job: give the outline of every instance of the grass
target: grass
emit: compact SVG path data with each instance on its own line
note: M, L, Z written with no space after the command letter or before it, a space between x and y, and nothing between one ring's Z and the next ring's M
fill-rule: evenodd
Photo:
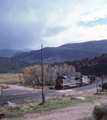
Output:
M98 94L107 93L107 91L101 91L103 92L98 92Z
M20 83L21 82L19 78L19 75L19 74L12 74L6 73L4 74L0 74L0 84L13 84ZM46 86L45 84L44 89L49 89L47 90L52 89L55 87L53 86ZM35 89L42 89L42 86L35 86ZM28 87L32 88L34 87L30 85L26 85L26 87ZM20 75L22 78L22 74L20 74ZM23 80L22 82L24 82Z
M97 91L99 92L94 94L96 95L107 94L107 90L102 90L104 91Z
M0 84L12 84L21 82L19 79L19 74L10 74L6 73L8 74L0 74Z
M6 115L6 117L17 117L25 115L23 114L32 113L40 113L40 114L48 112L49 113L52 111L59 109L68 107L76 105L82 103L92 102L93 100L97 100L101 98L95 97L91 97L84 100L82 100L67 98L57 98L46 100L45 104L44 105L40 105L40 102L37 102L21 106L11 107L8 108L3 110L3 111Z

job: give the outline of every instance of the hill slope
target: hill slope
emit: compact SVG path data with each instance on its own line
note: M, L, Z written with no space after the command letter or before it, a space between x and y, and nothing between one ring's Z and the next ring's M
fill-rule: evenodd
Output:
M7 58L0 57L0 73L17 73L21 72L21 67L15 62Z
M76 69L76 71L80 72L83 74L94 74L92 73L99 74L100 76L102 70L103 69L105 75L107 74L106 72L107 70L107 59L106 57L107 55L105 54L102 55L102 53L107 53L107 49L106 44L107 46L107 40L102 40L104 41L96 41L80 43L70 44L63 45L59 47L48 47L43 49L43 58L44 64L51 64L57 61L56 64L58 63L60 65L64 63L66 63L70 65L73 65ZM37 50L28 52L12 57L10 58L12 59L0 57L0 73L12 73L21 72L21 69L27 66L33 66L31 65L41 64L41 50ZM103 66L105 66L104 69L102 67ZM100 56L101 55L103 56ZM63 62L64 61L66 62ZM103 62L103 65L102 64Z
M59 47L48 47L43 49L43 52L44 64L50 64L56 61L57 61L61 62L59 61L72 60L81 60L85 58L90 58L101 55L103 53L107 53L107 49L106 44L107 46L107 40L103 40L99 41L95 41L80 43L76 43L63 45ZM12 57L12 60L16 60L24 66L30 65L41 64L41 50L34 50L36 51L27 52L17 56L16 57Z
M10 57L19 55L25 52L31 51L31 49L26 49L20 50L8 49L1 49L0 52L0 56L3 57Z

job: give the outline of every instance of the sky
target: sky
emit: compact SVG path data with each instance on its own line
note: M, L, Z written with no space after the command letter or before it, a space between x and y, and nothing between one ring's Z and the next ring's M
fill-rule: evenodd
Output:
M34 49L39 49L41 48L41 44L43 44L43 47L54 47L69 43L77 43L89 41L94 40L100 40L107 39L107 0L0 0L0 49L23 49L27 48Z

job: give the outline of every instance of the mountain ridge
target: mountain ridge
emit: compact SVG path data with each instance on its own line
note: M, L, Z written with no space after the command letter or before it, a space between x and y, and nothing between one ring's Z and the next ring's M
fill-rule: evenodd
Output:
M9 49L1 49L0 52L0 56L3 57L9 57L7 58L19 55L25 52L31 51L31 49L25 49L21 50Z
M88 68L91 70L89 71L94 71L89 67L90 66L93 68L94 63L93 65L92 63L92 67L90 63L91 62L95 62L93 58L95 58L102 55L107 54L107 49L106 44L107 46L107 40L103 40L101 41L95 41L80 43L76 43L68 44L57 47L49 47L43 48L43 63L49 65L55 62L61 62L61 64L65 61L74 61L73 64L77 71L81 71L81 73L83 73L88 74L84 72L87 70L86 68ZM21 72L21 70L25 67L36 65L41 65L41 49L39 50L31 51L23 53L19 55L13 55L9 58L0 57L0 71L1 73L10 72ZM98 61L96 65L100 66L98 62L102 62L97 60ZM95 66L95 69L98 70L97 66ZM79 67L77 67L79 63L80 66ZM75 61L80 61L76 63ZM84 60L87 59L88 59L88 61ZM105 64L106 66L106 62L104 62ZM100 59L102 58L97 58ZM90 60L92 59L93 61ZM103 60L106 61L107 61L107 60ZM89 63L90 65L88 66ZM86 61L86 65L85 64ZM82 68L81 66L82 65ZM84 67L84 70L83 69Z
M106 53L107 53L107 49L106 44L107 46L107 40L103 40L99 41L92 41L80 43L73 43L64 45L57 47L49 47L43 48L43 56L44 64L50 64L56 61L61 62L61 61L70 60L81 60L86 58L90 58L101 55L101 54ZM10 58L13 60L16 60L21 63L26 63L30 65L41 64L41 50L34 50L36 51L32 51L24 53L18 56Z

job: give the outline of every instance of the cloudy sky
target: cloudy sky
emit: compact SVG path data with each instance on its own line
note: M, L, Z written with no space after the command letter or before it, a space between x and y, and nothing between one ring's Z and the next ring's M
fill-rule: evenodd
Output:
M42 43L45 47L49 47L56 46L68 43L72 43L83 42L92 40L96 40L107 39L107 0L0 0L0 49L6 48L17 49L31 48L32 49L39 49Z

